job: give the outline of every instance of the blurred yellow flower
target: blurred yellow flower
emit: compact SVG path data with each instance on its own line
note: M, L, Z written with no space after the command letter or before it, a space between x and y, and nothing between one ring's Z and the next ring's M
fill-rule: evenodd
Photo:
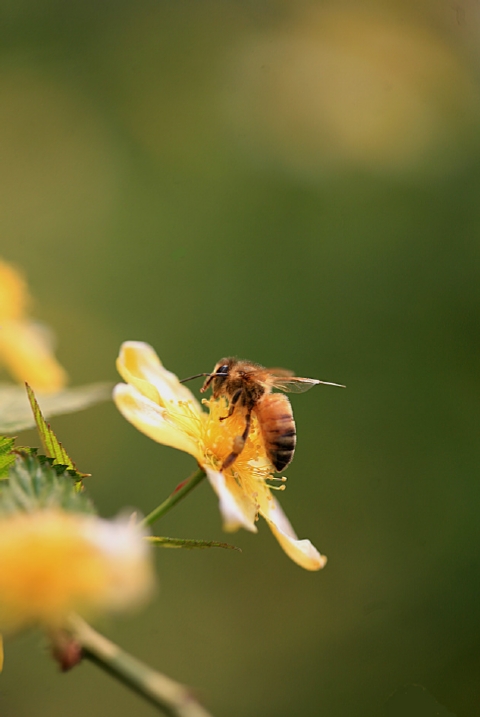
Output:
M153 586L153 573L149 558L148 545L139 529L126 519L107 521L90 515L63 512L57 508L29 513L19 513L0 519L0 629L9 632L36 625L54 629L63 627L72 611L88 618L106 612L121 611L142 603L149 597Z
M291 3L282 20L242 35L241 44L233 47L231 68L224 101L236 136L251 153L256 164L274 161L294 175L307 179L324 178L331 182L333 172L356 169L389 174L420 172L436 177L470 161L477 151L480 104L475 69L455 37L450 37L441 24L416 11L415 4L397 3L321 3L308 1Z
M46 330L28 318L27 311L31 302L26 282L16 269L0 259L0 362L4 364L15 379L22 382L26 381L36 390L42 392L52 392L60 390L67 381L67 374L54 357Z
M164 368L152 347L142 342L125 342L121 348L117 363L118 371L127 383L116 385L114 392L114 399L118 408L127 420L153 440L189 453L198 461L219 499L219 506L225 531L234 531L241 527L257 533L256 522L259 514L264 517L283 549L292 560L307 570L317 570L325 566L326 560L308 540L299 540L278 502L271 493L272 467L267 458L256 417L252 416L251 430L244 449L231 467L221 470L225 458L230 454L234 439L243 433L244 425L241 415L234 413L228 421L222 422L218 419L225 414L226 403L224 399L202 401L209 411L204 411L191 392L181 384L176 376Z

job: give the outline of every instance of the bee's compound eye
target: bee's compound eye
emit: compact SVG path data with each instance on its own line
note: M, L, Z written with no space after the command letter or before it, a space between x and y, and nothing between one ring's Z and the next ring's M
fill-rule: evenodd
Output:
M216 372L215 370L215 375L221 375L225 376L228 374L229 366L225 364L217 368Z

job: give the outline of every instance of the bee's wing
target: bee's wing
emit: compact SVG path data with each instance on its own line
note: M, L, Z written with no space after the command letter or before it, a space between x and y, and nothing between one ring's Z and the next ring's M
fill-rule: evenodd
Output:
M271 384L273 388L287 392L298 393L302 393L307 391L314 386L318 384L321 384L339 387L346 387L339 384L313 379L297 377L286 378L280 377L273 377Z
M316 385L322 382L315 379L295 377L290 378L279 376L272 379L272 386L277 389L282 391L296 393L302 393L307 391L315 385Z
M276 377L292 377L294 376L294 372L288 369L286 369L278 367L273 367L275 368L267 368L266 371L270 374Z

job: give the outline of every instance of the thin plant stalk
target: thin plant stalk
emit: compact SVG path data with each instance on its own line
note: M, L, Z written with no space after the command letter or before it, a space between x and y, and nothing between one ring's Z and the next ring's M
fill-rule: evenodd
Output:
M206 477L206 473L200 468L191 476L164 501L158 506L148 515L141 521L140 526L145 527L150 526L164 515L181 500L192 490Z
M101 668L122 683L140 695L161 711L170 717L213 717L197 702L189 688L154 670L129 654L99 633L76 614L70 617L69 629L82 648L83 657Z

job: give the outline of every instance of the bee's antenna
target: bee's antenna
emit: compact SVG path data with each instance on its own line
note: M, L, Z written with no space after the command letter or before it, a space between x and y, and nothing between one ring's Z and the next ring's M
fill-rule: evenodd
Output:
M179 381L180 383L184 383L196 378L206 376L212 376L216 374L206 373L199 373L199 374L189 377Z

